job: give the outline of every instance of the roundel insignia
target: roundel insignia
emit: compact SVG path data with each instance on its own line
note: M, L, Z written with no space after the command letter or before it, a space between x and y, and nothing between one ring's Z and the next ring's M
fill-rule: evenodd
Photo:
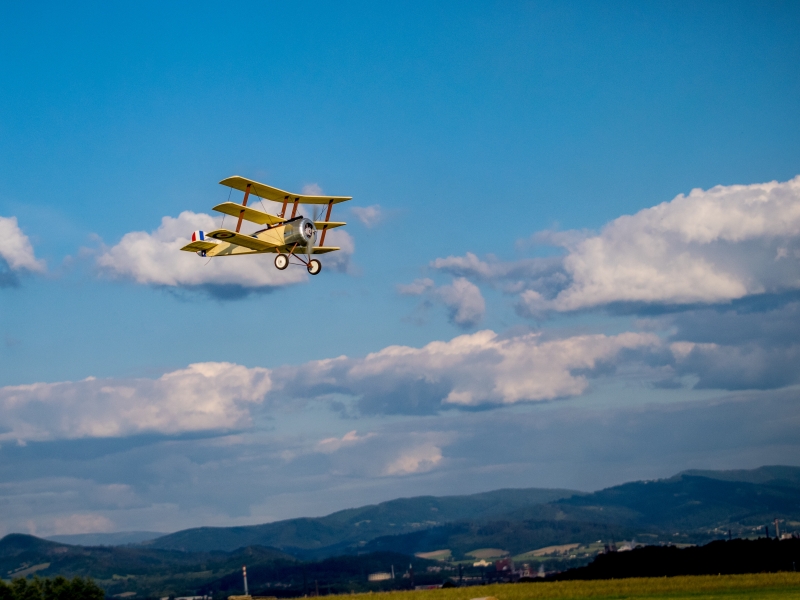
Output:
M219 232L213 236L217 239L226 239L234 237L237 234L230 232Z

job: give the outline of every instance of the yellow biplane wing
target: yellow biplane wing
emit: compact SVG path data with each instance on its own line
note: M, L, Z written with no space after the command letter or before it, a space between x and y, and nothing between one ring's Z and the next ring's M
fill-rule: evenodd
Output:
M245 178L238 176L234 176L221 180L220 184L245 192L249 191L264 199L279 202L288 202L292 203L296 201L300 204L327 204L331 203L335 204L346 201L351 200L353 197L331 196L318 196L292 193L276 188Z
M226 202L213 207L213 210L234 217L241 217L245 220L259 224L273 225L283 223L286 219L244 206L240 204L231 202Z
M244 235L236 232L225 229L219 229L206 234L207 237L226 242L258 251L269 251L276 247L276 244L269 243L248 235Z
M346 225L346 222L318 221L314 222L315 227L319 230L331 229L342 226Z
M333 247L319 246L312 249L312 254L322 254L340 250L340 247ZM298 251L299 254L305 254L301 251Z
M182 251L193 252L203 251L207 251L212 249L218 245L214 242L200 241L195 241L181 248Z

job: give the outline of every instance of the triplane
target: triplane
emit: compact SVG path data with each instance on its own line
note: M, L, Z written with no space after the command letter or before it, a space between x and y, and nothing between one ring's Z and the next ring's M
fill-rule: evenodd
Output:
M221 228L210 232L196 231L192 234L191 242L180 250L196 253L202 257L210 257L270 253L276 253L275 265L278 270L286 269L293 257L305 266L312 276L321 272L321 262L311 258L311 254L321 254L341 250L337 247L324 245L327 230L346 225L346 223L330 221L332 205L352 199L344 196L314 196L288 192L238 176L233 176L219 182L223 185L245 192L242 204L228 201L213 207L215 211L238 218L235 231ZM280 214L274 215L246 206L251 194L261 199L282 203ZM317 205L320 209L327 205L324 222L317 219L322 215L316 215L313 220L303 216L296 216L299 204ZM251 234L240 233L243 220L267 226ZM286 218L286 212L290 202L292 206L290 217ZM319 245L315 245L318 231L322 231Z

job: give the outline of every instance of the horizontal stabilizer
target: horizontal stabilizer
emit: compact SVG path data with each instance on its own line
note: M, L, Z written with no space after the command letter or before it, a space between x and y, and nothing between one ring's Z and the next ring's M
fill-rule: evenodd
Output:
M271 225L283 223L285 219L232 202L225 202L214 207L213 210L237 218L241 215L243 219L252 222L263 225Z
M217 243L208 241L195 241L181 248L182 251L193 252L203 251L207 251L212 249L217 246Z
M319 230L327 229L331 229L343 226L347 224L344 222L340 222L318 221L314 222L315 227Z
M251 236L238 233L224 229L219 229L206 234L207 237L226 242L258 251L269 251L275 247L275 244L268 243Z
M238 176L233 176L220 181L220 184L245 192L249 184L250 192L255 194L261 198L281 203L285 201L292 203L296 201L301 204L328 204L329 202L338 203L350 200L353 197L329 196L315 196L292 193Z

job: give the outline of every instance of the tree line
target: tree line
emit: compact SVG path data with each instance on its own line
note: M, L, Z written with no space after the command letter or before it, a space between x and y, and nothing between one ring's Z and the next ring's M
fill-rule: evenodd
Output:
M43 579L36 577L30 580L19 578L13 580L10 585L0 579L0 600L104 600L105 592L90 578L75 577L71 580L60 576L50 579Z

